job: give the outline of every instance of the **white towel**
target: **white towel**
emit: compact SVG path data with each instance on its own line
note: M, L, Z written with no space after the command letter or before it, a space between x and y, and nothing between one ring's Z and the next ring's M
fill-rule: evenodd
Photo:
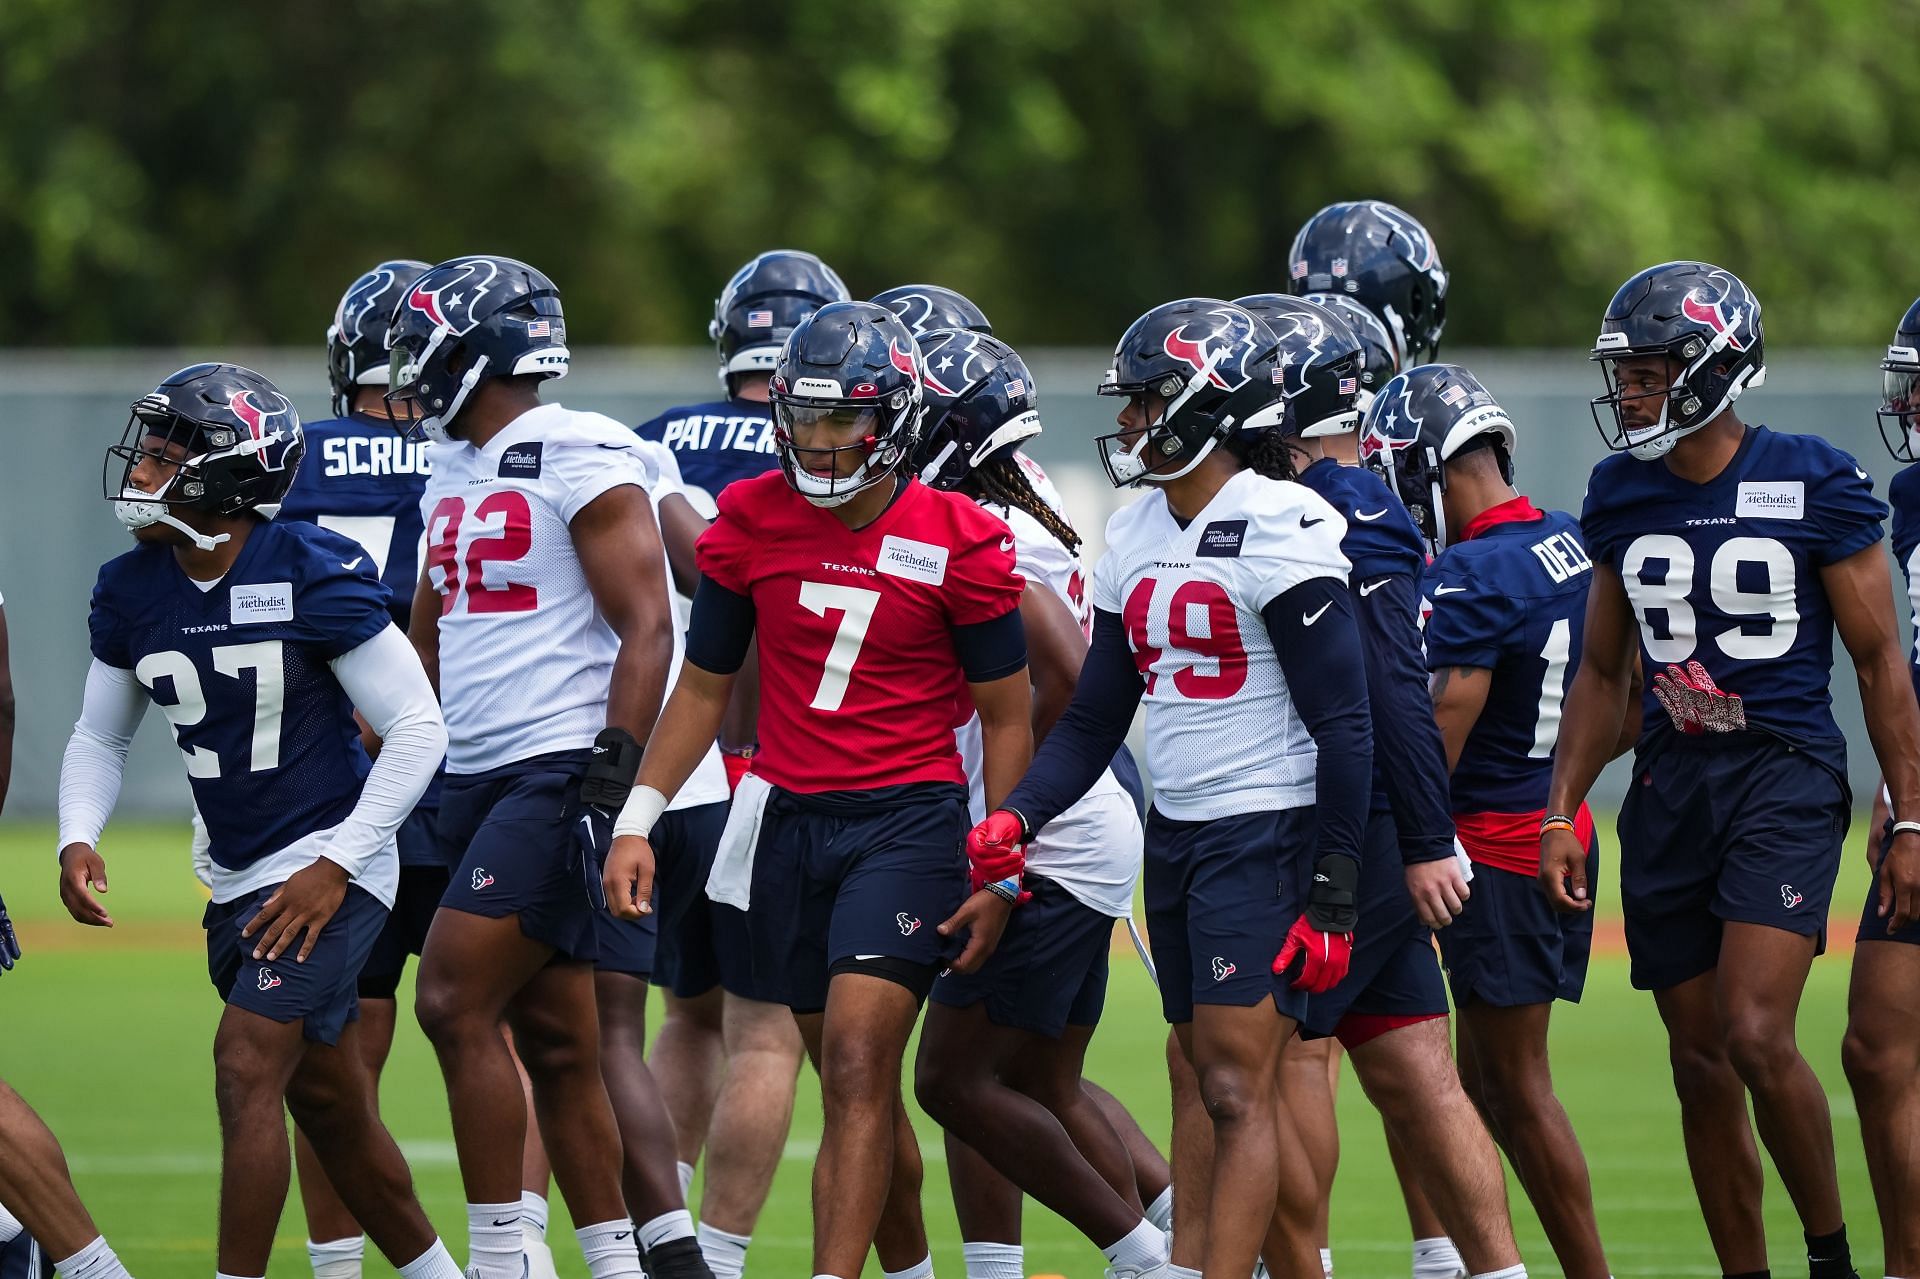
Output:
M1473 863L1456 834L1453 843L1456 862L1465 880L1470 883L1474 877Z
M766 807L772 788L770 782L749 772L740 781L733 795L729 814L706 885L706 893L711 900L745 911L749 909L754 858Z

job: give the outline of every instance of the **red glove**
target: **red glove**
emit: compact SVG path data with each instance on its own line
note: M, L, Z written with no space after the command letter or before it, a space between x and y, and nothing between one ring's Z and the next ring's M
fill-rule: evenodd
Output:
M1023 875L1027 834L1025 820L1018 814L1008 809L997 809L972 828L967 837L966 849L970 865L970 883L973 892L980 892L987 884Z
M1290 983L1296 988L1315 994L1324 993L1336 986L1348 973L1353 945L1351 933L1324 932L1312 925L1304 913L1290 928L1282 947L1273 962L1272 970L1275 975L1286 975L1299 960L1299 970Z
M751 750L737 752L723 749L722 758L730 793L736 791L742 778L750 772L755 752Z
M1669 663L1665 671L1654 675L1652 681L1655 696L1678 730L1688 735L1743 730L1746 726L1743 701L1739 696L1720 689L1701 663L1693 659L1684 669Z

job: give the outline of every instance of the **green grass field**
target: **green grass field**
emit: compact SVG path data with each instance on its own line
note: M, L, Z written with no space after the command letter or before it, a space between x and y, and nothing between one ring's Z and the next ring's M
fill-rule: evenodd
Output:
M203 896L187 871L185 827L116 827L105 842L117 929L106 935L69 924L54 894L53 835L47 826L0 826L0 881L28 952L21 967L0 981L0 1072L39 1108L64 1142L79 1186L106 1234L140 1279L204 1276L212 1269L218 1152L209 1049L219 1007L206 979L198 922ZM1609 953L1595 960L1584 1004L1558 1013L1553 1037L1557 1080L1591 1162L1602 1228L1617 1275L1718 1275L1688 1182L1658 1022L1650 999L1628 988L1625 957ZM1345 1279L1384 1279L1409 1273L1407 1229L1376 1120L1350 1077L1339 1099L1345 1149L1332 1209L1336 1266ZM383 1092L387 1120L410 1157L423 1199L459 1258L465 1247L462 1199L437 1067L403 1009L402 1029ZM1883 1274L1853 1107L1838 1063L1849 967L1844 952L1817 963L1800 1019L1802 1046L1828 1087L1856 1261L1863 1274ZM1146 974L1130 956L1117 956L1107 1012L1089 1070L1132 1108L1149 1133L1164 1141L1168 1123L1161 1049L1165 1031ZM809 1180L820 1123L814 1080L807 1074L786 1159L752 1247L750 1274L808 1274ZM1027 1214L1029 1273L1098 1277L1101 1258L1060 1221L1036 1206ZM928 1165L925 1207L940 1274L961 1275L959 1242L933 1125L919 1125ZM1798 1228L1778 1181L1769 1180L1767 1221L1773 1266L1782 1277L1805 1272ZM1851 939L1865 874L1857 832L1836 898L1835 933ZM278 1279L308 1274L297 1203L284 1217L271 1272ZM1511 1192L1523 1252L1535 1276L1560 1274L1516 1184ZM562 1275L585 1275L557 1204L554 1237ZM369 1273L392 1273L371 1255Z

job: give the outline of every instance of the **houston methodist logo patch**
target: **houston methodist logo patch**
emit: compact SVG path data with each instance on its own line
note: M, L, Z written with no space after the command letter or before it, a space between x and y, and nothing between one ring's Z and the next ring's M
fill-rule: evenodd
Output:
M1802 520L1804 516L1804 482L1799 480L1785 481L1744 481L1738 485L1735 514L1738 517Z
M230 623L236 625L291 621L294 617L291 582L235 585L230 592Z
M893 535L887 535L883 539L875 567L880 573L937 586L943 584L949 557L949 548Z

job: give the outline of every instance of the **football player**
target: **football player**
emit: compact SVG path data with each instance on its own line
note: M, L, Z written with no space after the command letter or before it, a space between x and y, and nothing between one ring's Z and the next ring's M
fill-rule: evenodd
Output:
M1891 841L1885 786L1876 793L1873 822L1866 841L1874 877L1858 931L1849 1002L1849 1023L1842 1057L1860 1116L1862 1140L1879 1212L1887 1276L1920 1276L1920 1224L1907 1189L1920 1177L1920 1042L1909 1011L1920 1003L1920 923L1894 929L1890 923L1900 885L1889 871ZM1881 365L1884 395L1878 419L1884 441L1895 459L1906 465L1920 458L1920 305L1917 300L1902 319ZM1915 626L1920 629L1920 554L1920 469L1908 465L1890 483L1893 552L1904 570ZM1914 687L1920 692L1920 640L1909 652Z
M1214 299L1187 299L1150 309L1122 336L1100 391L1126 399L1115 431L1095 441L1115 486L1151 485L1149 495L1114 514L1094 579L1094 635L1074 697L1018 786L968 837L978 876L1019 875L1023 847L1100 780L1143 700L1155 800L1146 825L1145 893L1165 1016L1195 1070L1211 1124L1213 1157L1184 1178L1177 1164L1173 1275L1251 1273L1265 1241L1268 1263L1285 1274L1315 1273L1313 1172L1277 1094L1277 1064L1313 993L1329 991L1344 976L1351 954L1366 796L1350 779L1368 774L1372 753L1366 686L1340 542L1346 521L1316 493L1289 481L1294 473L1271 392L1279 368L1273 336L1246 310Z
M1611 455L1594 468L1580 522L1593 563L1579 667L1568 690L1541 839L1540 884L1559 909L1585 913L1592 905L1578 810L1619 735L1630 692L1636 635L1649 686L1631 784L1619 819L1621 897L1634 986L1652 991L1666 1027L1690 1170L1722 1271L1734 1276L1766 1273L1760 1164L1745 1106L1750 1092L1759 1129L1802 1222L1815 1279L1853 1274L1838 1191L1826 1093L1794 1042L1795 1015L1812 960L1824 945L1827 911L1851 809L1843 740L1830 711L1831 646L1836 630L1855 661L1869 730L1898 813L1920 815L1920 718L1890 606L1891 585L1880 543L1887 510L1854 460L1823 440L1744 425L1734 401L1764 376L1759 302L1731 271L1685 260L1639 271L1611 299L1592 353L1606 379L1593 411ZM1894 828L1883 873L1892 900L1886 923L1904 929L1920 911L1920 821L1902 820Z
M814 1177L814 1274L857 1277L892 1191L895 1226L877 1245L887 1273L928 1276L932 1267L917 1215L920 1160L898 1087L903 1053L921 1004L942 968L972 971L991 953L1017 897L967 885L965 781L953 733L955 699L968 692L981 717L986 797L997 804L1028 761L1031 703L1011 537L1004 523L962 496L931 489L903 471L922 409L921 359L911 334L890 310L868 303L832 303L803 320L788 339L770 382L781 471L729 486L699 547L700 571L682 676L653 737L606 868L608 902L627 918L651 910L654 853L646 838L718 729L732 683L756 627L783 638L761 651L761 736L768 746L740 787L707 891L746 909L754 963L793 1011L819 1067L827 1122Z
M1361 868L1357 938L1348 977L1333 990L1310 1000L1301 1032L1304 1045L1337 1037L1394 1140L1409 1155L1419 1183L1473 1274L1499 1272L1518 1263L1497 1152L1464 1089L1451 1057L1446 990L1431 936L1451 923L1470 893L1456 853L1443 746L1431 716L1421 651L1419 585L1427 550L1406 508L1373 470L1342 465L1322 447L1326 436L1353 434L1364 350L1344 320L1303 299L1261 294L1240 303L1266 323L1278 340L1282 379L1273 388L1285 405L1281 428L1303 467L1298 481L1323 496L1347 520L1342 550L1351 564L1352 602L1366 672L1375 747L1374 785ZM1314 1116L1327 1114L1326 1075L1309 1052L1310 1069L1282 1073ZM1332 1168L1321 1167L1321 1195L1331 1195Z
M661 700L672 652L672 623L661 545L632 431L606 418L540 402L539 385L570 365L560 294L545 275L514 259L478 255L441 263L416 280L391 316L389 406L397 426L434 440L433 473L421 502L429 548L413 604L410 637L439 689L450 736L438 831L447 862L456 868L430 930L416 985L416 1010L446 1077L467 1204L473 1279L519 1279L525 1264L521 1221L526 1102L501 1027L504 1018L529 1079L542 1134L593 1279L637 1275L642 1253L692 1241L684 1212L633 1223L621 1198L622 1143L602 1076L595 988L598 858Z
M1116 1273L1156 1273L1166 1260L1165 1234L1146 1217L1127 1147L1082 1083L1083 1060L1103 1008L1114 920L1130 916L1140 862L1141 824L1129 789L1110 767L1086 796L1056 819L1028 852L1023 902L991 958L975 974L949 973L935 982L916 1064L916 1096L946 1130L949 1172L970 1277L1009 1279L1022 1275L1017 1194L1009 1214L996 1187L1008 1180L1067 1218L1101 1249ZM1043 471L1020 451L1041 429L1034 378L1016 351L987 335L954 328L920 332L928 413L910 465L924 482L968 496L1006 521L1014 542L1015 570L1025 581L1020 607L1028 642L1035 738L1041 741L1070 701L1085 653L1091 614L1077 552L1080 542ZM969 778L977 795L981 770L978 724L970 721L959 730Z
M652 1066L675 1126L681 1187L688 1188L704 1149L706 1162L697 1236L717 1279L737 1279L787 1139L803 1047L790 1015L754 976L742 913L707 897L703 886L713 858L710 849L702 859L668 857L659 868L659 943L655 975L667 1012L652 1049ZM677 468L679 496L664 497L658 510L677 585L689 597L698 579L694 542L715 514L717 496L727 485L777 468L768 382L783 343L800 321L825 304L850 298L838 275L817 257L800 251L776 250L759 255L736 271L717 299L708 332L717 350L725 400L670 409L637 428L642 439L665 446ZM758 665L750 651L718 736L730 788L749 769L757 744Z
M386 327L394 306L428 265L422 261L383 261L354 280L340 299L327 334L327 365L334 419L303 423L310 458L297 470L277 518L309 521L352 539L366 552L373 570L391 592L394 622L405 631L424 538L419 503L430 466L426 442L401 440L388 421L384 395L387 381ZM432 829L438 805L438 783L433 783L397 834L400 875L392 911L359 976L360 1044L375 1091L391 1048L396 1020L396 993L409 955L418 955L449 876ZM327 1180L304 1132L296 1128L294 1151L309 1234L307 1248L316 1279L359 1279L365 1236Z
M291 1172L283 1111L292 1113L355 1219L408 1278L460 1274L414 1197L406 1163L378 1117L357 1029L357 976L386 923L399 876L394 836L429 784L448 740L430 686L391 613L389 593L358 543L309 524L264 518L283 500L306 448L293 404L257 372L212 362L182 369L135 402L121 443L107 452L105 493L139 545L101 568L89 617L92 657L80 719L66 750L60 781L61 898L74 919L89 926L112 927L99 840L120 789L127 749L149 702L159 705L172 725L210 841L213 898L206 915L209 973L227 1005L213 1046L223 1145L217 1269L225 1276L264 1276ZM356 708L381 746L371 765L354 717Z
M1449 278L1430 233L1416 218L1393 205L1376 199L1330 204L1312 216L1296 234L1288 253L1288 291L1294 295L1330 293L1350 296L1375 313L1390 333L1397 367L1403 369L1435 359L1444 325Z
M1433 708L1445 746L1455 826L1476 872L1453 923L1438 935L1459 1016L1460 1075L1529 1195L1563 1271L1571 1279L1607 1279L1609 1272L1599 1238L1586 1162L1567 1116L1554 1093L1548 1058L1549 1020L1554 1000L1579 1001L1591 946L1592 915L1555 913L1537 889L1538 841L1566 681L1577 667L1591 565L1572 515L1539 510L1512 487L1515 428L1507 413L1468 370L1454 365L1424 365L1389 382L1367 413L1364 448L1410 510L1434 559L1425 570L1425 645ZM1592 866L1598 848L1591 815L1583 806L1574 817ZM1631 747L1630 734L1616 744L1616 753Z

